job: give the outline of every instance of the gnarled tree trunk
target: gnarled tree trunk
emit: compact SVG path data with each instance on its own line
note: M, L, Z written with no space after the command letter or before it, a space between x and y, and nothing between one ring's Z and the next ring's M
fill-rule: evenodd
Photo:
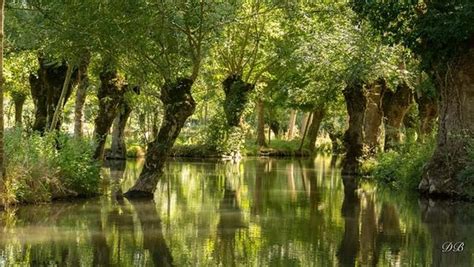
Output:
M474 180L470 177L466 177L462 179L458 177L460 172L465 169L466 165L469 160L466 149L472 141L474 137L474 48L472 48L459 61L437 78L437 81L439 86L441 98L440 103L440 111L439 126L436 149L432 157L424 170L423 176L419 188L423 192L436 195L465 196L470 193L472 197L472 191L474 187Z
M402 142L402 135L401 130L405 116L409 110L413 102L413 94L411 88L405 83L401 83L403 84L398 85L396 91L394 92L387 90L384 96L383 103L384 114L385 120L385 150L392 148Z
M126 155L127 151L126 152L125 135L125 129L129 118L132 111L132 109L125 99L119 109L118 115L115 120L112 135L112 141L111 150L109 155L107 155L107 158L114 159L126 159Z
M248 102L249 94L254 88L254 85L243 81L241 76L233 74L228 76L222 83L225 94L224 109L228 127L227 132L228 132L227 136L230 152L232 156L239 155L240 148L243 140L242 121L245 108Z
M306 144L307 148L308 149L312 152L314 151L316 147L315 145L319 131L321 123L325 115L326 109L324 106L319 106L313 111L312 116L311 123L309 126L307 134L307 140Z
M257 142L258 146L262 147L266 147L267 146L265 138L265 128L264 109L264 104L262 100L258 99L257 102Z
M433 131L436 121L439 112L438 101L434 96L426 95L427 94L416 95L415 99L418 105L419 127L418 132L420 140L423 142L427 136L432 135Z
M383 108L382 106L384 94L386 90L385 80L381 79L377 80L377 81L366 86L365 95L367 100L366 104L366 108L364 122L364 143L367 151L365 151L367 157L374 156L377 152L381 150L382 141L381 139L383 127Z
M160 98L164 106L164 118L158 134L153 142L148 145L144 167L135 185L124 195L128 198L153 198L153 194L156 189L157 184L163 172L163 168L166 162L167 157L187 118L193 114L195 109L196 104L191 94L191 88L193 83L192 79L182 78L174 83L165 84L161 89L161 94Z
M245 107L248 102L249 93L254 89L254 85L247 83L243 81L240 75L230 75L223 81L223 86L225 94L224 109L227 121L229 127L240 127L242 122L242 117Z
M118 113L118 109L123 100L125 92L127 89L127 85L124 80L115 69L110 69L106 63L103 70L100 74L101 85L98 90L99 110L98 114L95 120L95 125L94 136L96 139L97 144L94 156L95 159L102 160L104 156L104 149L107 136L114 120Z
M81 63L80 62L78 72L79 78L79 83L76 94L74 113L74 137L83 137L83 110L87 94L87 90L89 86L88 67L90 59L90 54L88 53L83 56Z
M29 79L31 88L31 93L35 106L35 121L33 126L33 130L42 133L51 125L57 105L60 99L68 67L65 61L60 64L52 64L43 58L39 58L39 68L37 75L31 74ZM62 108L67 102L72 92L73 87L77 84L77 71L73 71L71 81L66 89ZM61 119L59 119L55 128L60 130L61 123Z
M367 101L364 94L363 84L360 80L347 86L343 92L349 117L349 126L344 135L343 139L346 150L346 154L342 164L343 173L358 173L359 169L359 160L363 157L364 137L364 130L365 112Z

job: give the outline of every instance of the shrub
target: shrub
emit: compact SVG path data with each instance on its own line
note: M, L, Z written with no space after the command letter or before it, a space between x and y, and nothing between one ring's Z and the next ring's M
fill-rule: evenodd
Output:
M80 195L91 195L98 193L100 174L99 176L100 166L92 158L93 145L90 141L74 139L64 135L47 134L43 136L36 134L25 136L19 129L7 131L5 135L6 177L0 197L4 204L19 202L35 203L49 201L53 198Z
M94 143L86 139L82 139L72 138L66 135L58 136L59 146L60 148L57 153L56 160L59 171L60 179L64 186L69 190L71 190L82 196L97 195L99 190L100 167L99 163L93 160L93 155Z
M431 139L424 143L411 142L399 146L397 150L380 153L376 158L376 163L371 174L377 180L389 184L393 187L407 189L416 189L421 179L422 173L424 166L432 156L434 149L434 139Z
M139 145L130 145L127 149L127 155L125 155L129 158L139 158L144 156L145 154L145 150Z

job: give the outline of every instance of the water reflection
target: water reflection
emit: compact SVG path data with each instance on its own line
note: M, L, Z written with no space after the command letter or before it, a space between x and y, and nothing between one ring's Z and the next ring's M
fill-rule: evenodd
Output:
M351 177L342 177L334 159L319 157L315 159L290 160L278 159L248 159L238 163L208 162L169 162L166 175L159 183L154 202L133 202L120 198L120 191L130 186L140 171L141 163L109 162L103 170L105 197L69 203L65 202L38 206L24 206L0 214L0 266L46 265L51 266L274 266L473 266L473 204L445 202L420 201L414 196L397 194L391 190L381 190ZM443 253L440 248L445 241L465 242L464 251L456 253Z

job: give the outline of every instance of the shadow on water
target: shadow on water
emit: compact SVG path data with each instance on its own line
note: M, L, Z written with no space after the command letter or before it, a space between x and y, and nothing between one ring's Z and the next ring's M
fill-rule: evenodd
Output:
M338 159L319 157L314 159L247 159L237 163L210 161L189 162L173 161L166 166L166 177L159 182L154 202L130 202L119 197L122 189L128 187L140 172L140 164L121 161L107 162L103 170L105 197L74 202L64 202L35 206L23 206L11 211L0 213L0 266L220 266L473 266L474 226L474 204L420 199L413 195L375 186L350 176L341 176ZM463 244L463 251L442 251L447 242Z

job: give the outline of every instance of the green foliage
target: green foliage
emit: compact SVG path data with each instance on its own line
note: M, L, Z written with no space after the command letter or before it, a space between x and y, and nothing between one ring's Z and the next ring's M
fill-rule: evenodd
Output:
M425 143L407 143L402 145L396 150L380 153L376 158L371 169L367 169L367 172L373 175L376 180L382 182L399 189L415 190L420 182L424 165L426 164L431 157L433 153L435 145L434 146L435 139L425 141Z
M56 137L53 133L43 136L35 134L28 136L23 135L19 128L6 132L5 139L6 168L7 172L6 185L3 194L3 202L23 202L32 203L49 201L54 198L80 195L85 196L96 194L99 188L99 164L92 160L92 144L86 140L78 140L65 136Z
M351 6L361 17L367 19L378 32L384 36L384 41L393 44L402 44L411 49L422 58L425 67L431 70L432 66L443 67L449 62L470 48L470 40L474 33L474 4L471 0L424 1L362 1L352 0Z
M72 138L66 135L60 135L57 139L59 150L55 158L59 170L60 180L65 187L83 196L89 196L98 194L99 190L100 167L99 163L93 160L94 143L89 140L83 139Z

